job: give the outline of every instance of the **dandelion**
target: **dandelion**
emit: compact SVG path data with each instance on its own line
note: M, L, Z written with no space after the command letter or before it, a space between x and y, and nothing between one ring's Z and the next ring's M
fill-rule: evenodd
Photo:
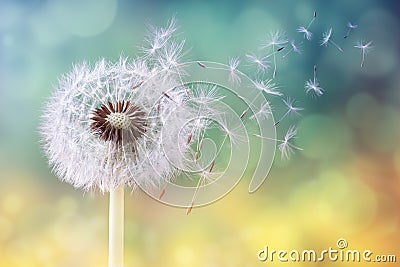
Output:
M361 50L362 56L361 64L361 68L363 67L365 60L365 56L373 49L372 42L373 41L366 43L362 41L358 41L354 47Z
M275 126L279 124L282 120L288 116L293 115L297 115L301 114L298 112L304 110L304 108L295 106L296 102L295 100L289 97L285 98L287 99L283 99L283 101L287 109L286 113L275 123Z
M164 179L172 179L177 171L162 151L178 146L189 152L189 147L183 138L161 139L161 127L166 134L178 136L182 123L188 115L197 113L183 97L184 91L178 89L167 94L173 101L164 98L164 92L179 81L166 71L158 77L148 77L147 82L141 83L144 77L132 74L144 72L132 69L123 59L115 64L101 60L92 69L86 64L76 65L72 71L60 80L60 84L45 108L40 129L46 154L56 174L60 179L85 190L96 189L110 193L110 267L122 263L121 245L123 238L123 204L124 186L130 186L136 189L138 185L145 187L157 186ZM165 117L172 112L176 114L166 125ZM154 110L155 103L160 100L159 113ZM140 84L138 88L131 90Z
M354 24L350 22L347 23L348 30L345 36L344 37L344 38L348 38L352 30L358 28L358 25Z
M231 58L229 61L229 81L233 83L238 82L236 83L240 83L240 78L237 73L237 69L240 63L240 61L238 57L234 58Z
M276 31L274 32L270 32L268 40L259 48L263 49L271 47L272 48L273 62L274 66L273 77L274 79L276 76L277 69L276 58L276 53L282 50L283 48L281 47L277 49L275 48L278 46L282 46L282 45L287 43L288 41L285 36L285 33L280 31Z
M327 46L329 42L330 43L336 47L340 52L343 52L343 49L337 44L333 41L331 40L332 32L332 27L325 32L324 31L323 36L320 43L321 46Z
M300 47L302 43L296 44L294 40L291 40L290 43L291 47L288 51L288 52L283 55L282 58L283 58L287 57L290 53L294 52L300 54L301 54L301 52Z
M289 41L281 31L270 32L267 41L259 48L268 50L260 56L248 53L245 59L256 66L256 74L265 74L273 63L272 79L251 80L237 70L240 64L239 57L231 58L228 66L205 61L182 63L185 52L185 40L176 40L175 35L177 28L174 17L164 28L149 26L149 33L142 48L143 55L133 59L121 57L116 63L102 59L92 65L85 63L75 65L71 71L60 79L55 91L47 102L41 118L40 131L44 151L54 172L59 179L85 191L94 190L110 194L109 229L109 267L123 266L124 190L128 187L133 190L142 189L161 200L169 197L168 186L172 186L175 179L182 176L198 183L187 200L185 191L185 203L171 205L187 207L187 215L191 212L198 198L202 201L205 195L201 187L215 181L214 177L219 177L217 157L222 149L236 148L234 155L239 157L232 162L240 161L245 147L249 148L245 124L248 112L253 113L248 119L257 121L259 134L252 134L256 137L280 142L278 146L282 159L290 157L294 150L302 150L291 143L298 132L294 126L290 126L282 140L266 136L272 132L275 137L276 125L289 116L299 115L303 108L298 106L296 101L289 97L283 99L285 110L275 124L270 103L266 99L271 96L283 97L275 81L277 70L277 54L282 53L284 58L293 52L300 53L301 42ZM319 86L314 65L314 77L305 83L305 91L320 96L324 90ZM331 40L332 32L331 28L322 35L321 46L333 45L340 51L344 51ZM362 51L361 68L364 64L365 56L372 47L372 42L364 43L360 41L355 47ZM247 105L243 111L232 108L226 103L236 96ZM315 12L307 27L303 26L297 29L308 40L312 39L310 28L316 18ZM270 163L266 154L276 152L265 148L259 157L264 167ZM221 133L211 143L208 134L210 130ZM208 81L221 77L229 79L230 83ZM189 74L186 69L193 67L193 82L188 81ZM257 175L265 179L269 168L260 171ZM226 98L218 92L221 88L229 91ZM347 36L357 25L350 24ZM193 179L192 175L197 175L198 181Z
M306 83L305 85L306 93L312 92L313 93L317 96L318 96L322 95L324 90L319 86L319 83L317 79L316 74L317 68L315 64L314 67L314 75L313 79L309 79Z
M304 34L304 38L310 41L312 38L312 33L309 29L316 18L316 11L314 11L313 16L313 17L307 26L307 27L302 26L297 29L297 32L302 33Z
M264 73L270 68L269 64L270 62L266 60L266 57L259 57L254 54L247 54L246 57L250 63L252 63L256 65L257 67L257 73Z
M61 78L55 91L44 108L40 126L43 147L55 174L62 180L84 190L97 190L110 193L109 232L109 266L123 266L123 221L124 189L127 185L134 190L138 188L158 188L162 182L172 180L178 175L181 166L187 166L187 155L194 153L188 135L195 140L199 138L199 134L209 126L206 122L185 124L193 118L199 118L218 113L211 104L219 100L219 96L212 92L206 94L200 90L193 94L188 94L186 86L181 86L181 65L179 61L183 53L183 42L174 42L171 35L176 31L174 19L166 28L153 28L148 39L149 48L144 48L145 53L143 57L132 60L123 57L116 63L100 60L92 66L86 63L76 64L71 72Z

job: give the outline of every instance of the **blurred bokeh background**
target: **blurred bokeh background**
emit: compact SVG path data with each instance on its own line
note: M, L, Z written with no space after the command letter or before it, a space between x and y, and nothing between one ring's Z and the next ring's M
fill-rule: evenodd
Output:
M58 181L49 168L40 148L37 128L43 103L51 93L58 77L71 69L73 63L85 60L92 62L102 57L116 61L121 54L132 56L139 53L148 24L163 25L175 14L190 52L185 57L189 60L206 60L227 63L230 57L239 56L244 60L245 53L254 52L271 30L283 30L298 41L302 39L295 28L307 24L316 9L318 16L312 27L317 39L328 27L333 27L333 40L343 46L345 52L341 53L331 46L321 48L317 42L303 42L303 53L280 63L277 80L285 92L294 96L305 109L298 121L299 133L296 144L304 148L288 161L277 159L266 182L255 194L247 194L248 178L243 179L236 189L218 202L206 207L195 209L186 217L185 210L165 206L142 194L126 196L126 266L243 266L281 265L290 266L348 266L348 263L259 262L256 253L266 245L275 250L310 249L321 250L336 246L338 238L346 238L350 249L370 249L376 254L396 254L400 262L400 131L399 4L395 1L365 0L361 1L271 0L245 1L156 1L90 0L86 1L0 0L0 255L0 266L8 267L25 266L107 266L108 196L97 193L84 193ZM318 77L326 93L318 98L304 95L304 82L311 77L313 64L318 64ZM365 66L360 69L361 53L352 46L360 39L373 42L374 49L366 58ZM343 39L348 21L360 25L347 39ZM373 266L397 266L398 263L369 263Z

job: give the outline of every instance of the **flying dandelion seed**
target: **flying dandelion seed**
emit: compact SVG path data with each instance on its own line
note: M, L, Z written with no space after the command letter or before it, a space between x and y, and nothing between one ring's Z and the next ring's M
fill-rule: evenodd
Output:
M306 82L305 87L306 93L310 93L311 91L314 95L318 96L320 96L322 95L324 90L320 86L318 81L316 75L317 68L315 64L313 69L314 71L314 75L313 79L310 79Z
M312 32L308 30L308 29L303 26L299 27L297 30L297 32L302 33L304 34L304 38L308 40L311 40L312 38Z
M297 128L296 130L295 126L291 126L286 133L284 139L278 147L281 152L281 156L282 160L284 158L289 159L292 154L294 149L301 150L303 150L302 149L291 144L290 141L295 137L297 133Z
M257 118L261 121L266 118L268 118L273 115L272 114L271 104L267 102L265 103L264 103L258 111L248 118L251 120L253 120Z
M254 81L254 83L255 87L261 91L266 93L267 94L278 96L282 96L283 94L276 90L280 87L271 79L268 79L264 81Z
M348 38L352 30L359 28L357 27L359 26L350 22L349 21L347 25L348 29L348 30L345 36L344 37L344 38Z
M240 61L238 57L234 58L231 58L229 61L229 66L230 70L229 77L229 81L231 81L233 83L240 83L240 78L238 74L237 73L237 69L240 63Z
M167 27L155 27L152 25L148 25L148 32L149 32L145 39L146 46L142 47L142 51L143 51L145 56L150 58L160 51L161 48L166 46L169 41L177 30L176 19L173 17L167 25Z
M362 41L358 41L356 45L354 47L358 49L360 49L362 56L361 65L360 63L361 68L363 67L365 60L365 56L373 49L372 42L373 41L367 42L368 43Z
M281 159L289 159L290 157L294 152L294 150L301 150L303 149L293 145L290 141L295 138L295 137L297 133L297 129L295 126L291 126L287 131L283 140L275 139L275 141L279 141L280 143L278 147L281 153ZM251 134L255 137L262 139L270 139L272 138L261 136L263 135L255 134Z
M267 72L270 67L269 63L271 63L265 59L267 58L265 57L259 57L254 54L247 54L246 57L249 62L256 65L257 69L257 73L263 73Z
M215 161L213 161L210 166L208 170L206 170L202 171L199 175L200 177L192 197L190 204L187 208L186 211L186 215L189 215L193 209L193 208L195 204L196 198L199 191L200 187L212 182L215 181L216 178L214 177L219 177L221 173L217 173L213 172L213 169L215 165Z
M290 43L291 47L288 51L288 52L283 55L282 58L286 58L290 53L294 52L300 54L301 54L301 51L300 47L302 43L301 42L297 44L296 44L294 40L291 40Z
M282 120L288 116L293 115L300 115L300 111L304 110L304 108L295 106L296 102L295 100L289 97L285 98L287 99L283 99L283 101L286 107L287 107L287 111L284 114L275 124L276 125L278 125Z
M320 43L321 46L328 46L328 43L330 43L336 47L340 52L343 52L343 49L331 39L332 35L332 28L329 28L328 30L324 32Z
M309 42L312 38L312 33L309 29L315 20L317 15L316 11L314 11L313 16L311 20L307 26L307 27L302 26L297 29L297 32L302 33L304 34L304 38L308 40Z
M261 44L260 49L265 49L270 48L272 49L273 63L274 67L273 72L273 78L277 77L276 76L277 68L276 57L276 53L280 51L278 47L282 46L282 45L287 43L288 41L286 38L285 33L280 31L273 31L275 32L270 32L266 42L262 45Z

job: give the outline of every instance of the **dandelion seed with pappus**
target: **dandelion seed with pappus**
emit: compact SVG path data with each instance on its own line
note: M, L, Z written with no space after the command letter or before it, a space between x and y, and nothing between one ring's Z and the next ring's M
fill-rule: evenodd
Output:
M259 57L254 54L247 54L246 57L250 63L255 64L257 68L257 73L261 73L262 74L266 72L267 72L270 67L269 63L271 63L265 59L267 58L265 57Z
M277 77L276 76L277 68L276 57L276 53L279 52L276 48L278 46L282 46L282 45L287 43L288 41L286 37L284 32L278 31L273 31L275 32L270 32L266 42L262 45L261 44L260 49L266 49L271 47L272 51L274 68L273 73L273 78Z
M347 25L348 29L348 30L345 36L344 37L344 38L348 38L350 34L353 29L357 29L358 27L359 26L350 22L349 21Z
M307 27L302 26L297 29L297 32L302 33L304 34L304 38L308 40L309 42L312 38L312 33L309 29L315 20L317 15L316 11L314 11L313 16L313 17L307 26Z
M258 119L261 121L264 119L268 118L273 115L272 114L271 106L269 102L267 102L263 104L260 109L256 111L253 115L248 118L251 120Z
M293 144L289 142L296 137L297 132L297 128L294 126L290 126L285 135L283 140L275 139L273 139L256 134L252 134L253 136L258 138L272 140L280 142L278 146L278 148L281 153L281 159L289 159L292 154L294 153L294 150L301 150L303 149L293 145Z
M358 41L356 45L354 47L358 49L360 49L362 56L361 65L360 63L361 68L363 67L365 60L365 56L373 49L372 42L373 41L367 42L368 43L362 41Z
M288 116L293 115L300 115L300 111L304 110L304 108L295 106L296 105L296 101L293 99L289 97L285 98L287 99L283 99L283 101L286 107L287 107L287 111L285 113L275 124L275 126L279 124L282 120Z
M322 46L328 46L328 43L330 43L336 47L340 52L343 52L343 49L331 39L332 35L332 27L325 32L323 34L320 44Z
M288 52L283 55L282 58L286 58L290 53L294 52L300 54L301 54L302 51L301 51L300 47L302 43L303 42L301 42L297 44L296 44L294 40L291 40L290 43L291 47L288 51Z
M291 154L293 154L293 149L302 150L301 148L295 146L290 143L291 139L295 138L295 137L297 133L297 128L294 127L296 126L291 126L286 133L283 141L280 142L282 143L278 145L278 147L281 152L281 156L282 160L284 158L289 159Z
M240 61L238 57L234 58L231 58L229 61L229 66L230 70L229 77L229 81L231 81L233 83L240 83L240 78L237 73L237 69L240 63Z
M321 96L323 93L323 88L321 88L316 76L316 74L317 68L315 64L313 69L314 71L314 75L313 79L308 79L310 80L306 81L305 88L307 94L311 92L312 93L317 96Z
M255 87L261 91L266 93L267 94L278 96L282 96L283 94L276 90L279 88L277 84L271 79L268 79L264 81L254 81L254 83Z
M311 40L312 38L312 32L311 32L306 28L303 26L300 27L296 30L300 33L303 33L304 34L304 38L308 40Z

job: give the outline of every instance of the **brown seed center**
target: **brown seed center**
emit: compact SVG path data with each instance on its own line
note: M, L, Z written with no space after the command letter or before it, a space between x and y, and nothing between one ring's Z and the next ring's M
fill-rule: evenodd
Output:
M131 120L127 114L123 113L116 112L108 115L107 116L106 120L110 123L111 127L113 127L117 129L123 129L125 130L129 128L131 124Z
M110 102L106 105L102 104L100 108L96 108L92 113L91 122L90 126L95 135L106 141L113 141L119 144L123 142L128 143L136 142L141 137L142 137L146 129L146 113L138 106L131 104L130 101L116 101L114 104Z

